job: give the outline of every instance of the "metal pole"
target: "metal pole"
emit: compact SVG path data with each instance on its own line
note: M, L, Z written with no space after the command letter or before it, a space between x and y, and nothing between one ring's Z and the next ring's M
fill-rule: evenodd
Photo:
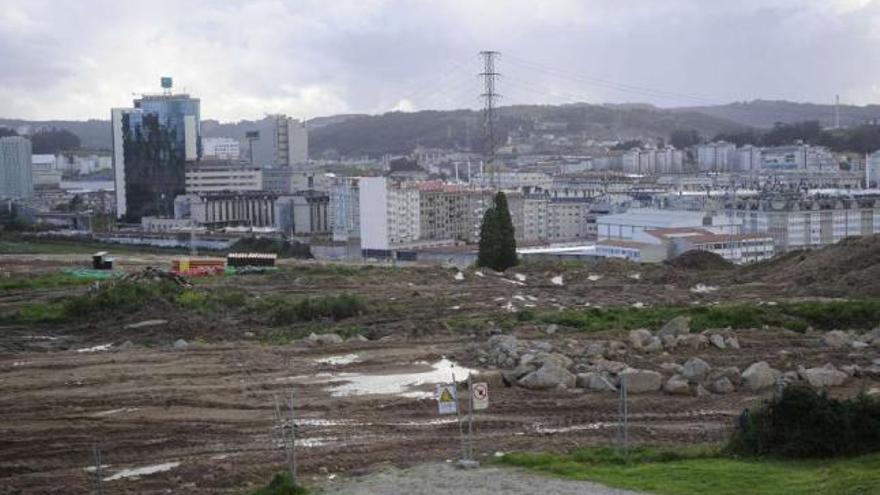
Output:
M297 480L297 463L295 441L296 437L295 412L294 391L291 389L289 414L290 420L290 434L291 462L290 467L293 483L296 484Z
M97 445L93 445L93 458L95 465L94 474L95 492L97 495L101 495L103 494L101 466L102 466L101 452Z
M472 378L470 373L468 376L468 445L467 452L468 454L467 459L474 460L473 451L473 399Z
M454 396L456 407L456 413L459 426L462 454L462 459L467 459L467 455L465 437L459 404L459 400L455 378L454 374L454 370L451 370L452 381Z

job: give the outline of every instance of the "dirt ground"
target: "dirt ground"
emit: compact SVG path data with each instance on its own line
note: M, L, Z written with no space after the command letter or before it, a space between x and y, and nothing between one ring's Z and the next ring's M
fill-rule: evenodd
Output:
M715 271L694 273L626 264L566 270L541 266L519 269L523 277L466 271L459 281L455 270L440 268L314 270L314 265L284 261L281 274L200 282L200 287L242 287L254 296L265 294L307 295L351 292L407 310L358 316L352 324L370 329L374 340L321 346L297 342L274 346L258 339L263 329L250 322L203 316L168 314L150 308L105 320L41 326L8 325L0 329L0 493L86 493L94 484L92 449L101 449L103 493L243 493L262 485L286 465L273 431L275 404L294 394L298 466L310 486L327 486L328 493L369 493L370 481L339 492L338 479L357 478L391 465L405 467L459 458L461 448L460 431L456 416L439 416L432 395L436 383L448 380L450 362L459 377L478 367L477 352L489 336L484 325L450 327L450 321L504 314L527 308L545 311L589 305L681 304L778 299L783 280L733 285ZM590 393L579 390L539 392L493 385L490 391L491 408L476 415L474 445L478 458L488 460L497 453L518 450L568 450L574 447L612 443L617 435L618 399L614 393ZM727 396L670 396L657 393L630 396L629 440L634 444L694 444L723 441L741 411L762 398L741 390ZM877 352L830 351L820 346L820 334L754 330L739 332L740 351L710 349L649 357L632 354L625 360L633 367L652 367L698 355L714 366L740 366L763 360L784 371L801 364L868 364ZM579 333L565 328L550 336L539 325L524 323L510 330L521 339L541 340L571 355L594 339L622 338L622 332ZM0 256L0 269L13 273L48 273L82 263L81 257L64 255L18 256ZM0 309L84 291L84 286L59 289L0 293ZM170 257L149 255L120 259L123 269L168 265ZM879 384L867 378L854 380L834 393L850 394ZM170 320L156 327L124 328L128 324L155 318ZM179 337L193 343L180 351L170 345ZM696 284L711 284L713 291L693 291ZM555 493L576 493L562 486Z

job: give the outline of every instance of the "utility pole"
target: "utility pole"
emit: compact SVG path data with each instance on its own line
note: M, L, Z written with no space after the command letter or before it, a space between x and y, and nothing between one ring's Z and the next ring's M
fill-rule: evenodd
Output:
M483 64L483 71L479 74L483 81L483 93L481 94L484 104L483 108L484 128L484 162L489 170L491 187L496 188L495 166L494 162L495 156L495 131L494 126L496 101L501 97L496 91L496 81L500 77L500 73L496 72L495 65L496 59L500 56L500 52L496 51L481 51L480 54Z
M834 117L834 129L840 129L840 100L839 94L835 96Z

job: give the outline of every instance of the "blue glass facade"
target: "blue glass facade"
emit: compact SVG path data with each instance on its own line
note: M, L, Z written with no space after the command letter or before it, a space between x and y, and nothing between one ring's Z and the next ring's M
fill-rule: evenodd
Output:
M128 110L122 118L122 129L125 177L125 216L128 221L137 222L144 216L168 217L172 215L174 198L185 193L185 169L187 160L197 160L201 153L200 138L200 101L185 95L146 95L134 101L134 109Z

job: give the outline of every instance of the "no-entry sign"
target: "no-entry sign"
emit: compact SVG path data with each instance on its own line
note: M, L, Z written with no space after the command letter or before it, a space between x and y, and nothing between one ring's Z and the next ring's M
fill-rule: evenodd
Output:
M474 410L482 410L488 408L489 402L488 383L473 383L471 392Z

